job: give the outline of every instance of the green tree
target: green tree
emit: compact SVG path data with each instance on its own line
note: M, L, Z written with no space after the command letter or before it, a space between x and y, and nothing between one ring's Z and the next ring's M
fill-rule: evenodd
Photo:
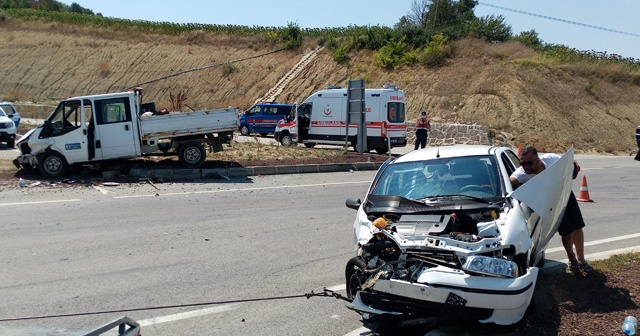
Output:
M502 16L495 16L491 15L489 16L474 19L469 22L468 27L469 34L471 34L490 42L504 42L510 40L512 36L511 26L504 22L505 18Z
M517 36L513 38L513 39L522 43L523 45L528 46L536 50L541 50L543 47L543 41L539 38L538 34L535 30L531 30L529 31L522 32Z

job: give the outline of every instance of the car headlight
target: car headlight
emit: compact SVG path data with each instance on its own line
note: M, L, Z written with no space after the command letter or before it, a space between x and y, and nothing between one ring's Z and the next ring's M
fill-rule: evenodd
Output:
M10 128L15 127L15 125L13 121L9 122L5 122L4 124L5 128Z
M481 256L469 256L461 268L466 271L492 276L510 277L514 278L519 276L519 273L517 264L511 261L496 258Z

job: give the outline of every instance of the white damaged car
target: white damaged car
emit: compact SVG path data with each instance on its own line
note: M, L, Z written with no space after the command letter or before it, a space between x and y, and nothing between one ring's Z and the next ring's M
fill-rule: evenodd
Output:
M350 198L345 202L349 208L358 209L353 230L357 255L348 262L345 270L347 294L353 301L347 307L362 315L363 321L381 320L406 324L434 323L459 319L506 325L517 323L522 319L531 301L539 269L544 261L544 250L555 233L563 215L571 189L573 166L573 147L556 163L514 191L508 178L519 165L519 159L509 147L462 146L436 147L413 151L395 160L391 159L380 167L364 199Z

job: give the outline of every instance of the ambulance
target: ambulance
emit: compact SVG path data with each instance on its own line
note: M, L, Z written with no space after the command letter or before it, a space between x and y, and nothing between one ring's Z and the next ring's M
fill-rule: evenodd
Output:
M348 126L347 133L347 89L338 87L331 87L315 93L299 104L293 113L278 123L275 130L275 137L283 146L289 146L300 142L310 149L317 144L323 144L343 146L351 146L355 149L358 125L352 122ZM372 149L381 154L387 153L390 148L406 146L406 127L405 96L403 91L392 85L386 85L381 89L365 89L365 120L367 132L367 150Z

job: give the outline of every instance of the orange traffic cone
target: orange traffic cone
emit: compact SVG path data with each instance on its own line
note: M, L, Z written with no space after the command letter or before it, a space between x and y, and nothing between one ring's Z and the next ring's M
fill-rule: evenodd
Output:
M517 150L517 156L520 157L520 153L521 153L523 146L522 148L522 144L519 144Z
M587 183L586 176L583 175L582 183L580 189L579 194L577 198L577 201L586 202L593 202L589 195Z

